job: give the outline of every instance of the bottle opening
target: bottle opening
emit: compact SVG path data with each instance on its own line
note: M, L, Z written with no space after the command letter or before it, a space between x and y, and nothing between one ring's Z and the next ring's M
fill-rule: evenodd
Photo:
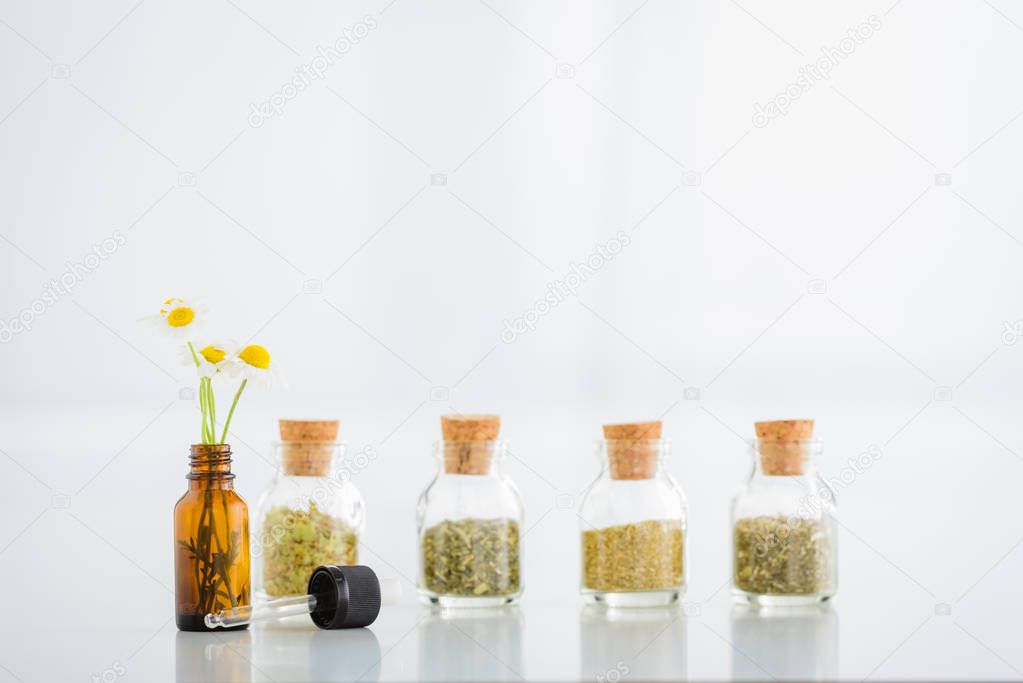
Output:
M190 448L189 462L191 467L187 478L192 479L234 477L231 473L232 452L229 444L193 444Z

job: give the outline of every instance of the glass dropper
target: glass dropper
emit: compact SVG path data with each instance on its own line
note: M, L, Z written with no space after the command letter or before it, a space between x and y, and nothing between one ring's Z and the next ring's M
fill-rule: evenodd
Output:
M254 622L274 620L308 613L317 626L324 629L353 628L368 626L376 619L382 604L393 604L397 602L401 587L395 579L379 580L370 567L325 565L314 570L308 583L308 594L281 598L253 605L236 607L205 615L205 625L210 629L240 627Z
M317 602L317 596L311 595L290 596L260 603L255 606L250 605L227 609L205 615L205 624L209 629L224 628L231 628L248 624L255 622L280 619L292 616L312 613L316 610Z

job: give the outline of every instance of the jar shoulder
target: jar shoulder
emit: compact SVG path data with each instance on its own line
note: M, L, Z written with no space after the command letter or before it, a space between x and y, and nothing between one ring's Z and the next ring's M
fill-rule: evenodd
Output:
M282 505L291 507L306 506L311 501L322 507L328 507L337 501L364 501L361 492L350 480L342 482L328 477L288 476L276 478L260 495L257 504L260 509L270 506Z
M668 519L679 519L685 522L688 512L687 500L683 490L673 478L665 474L646 480L613 480L605 476L598 478L586 491L579 508L582 527L595 526L600 527L647 520Z
M738 490L732 500L732 518L759 516L796 516L810 518L834 517L837 513L835 493L823 478L815 474L801 477L780 477L754 476Z
M417 503L417 515L421 523L467 517L489 518L506 517L521 520L524 515L524 506L520 492L514 482L506 476L441 475L434 478L423 490Z
M261 494L257 503L257 525L263 525L268 518L295 513L305 515L319 515L340 520L360 533L365 525L366 509L364 498L358 488L349 481L341 482L329 477L288 476L276 478Z

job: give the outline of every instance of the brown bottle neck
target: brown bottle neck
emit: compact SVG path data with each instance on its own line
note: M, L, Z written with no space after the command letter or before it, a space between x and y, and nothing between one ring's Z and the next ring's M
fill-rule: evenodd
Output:
M186 477L189 482L189 489L224 488L233 488L233 480L235 476L231 471L231 445L223 444L208 445L204 444L193 444L190 450L190 469Z

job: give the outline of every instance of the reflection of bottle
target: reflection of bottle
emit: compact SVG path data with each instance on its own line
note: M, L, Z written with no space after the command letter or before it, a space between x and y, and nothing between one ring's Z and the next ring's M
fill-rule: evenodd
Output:
M441 611L433 607L418 628L419 679L427 681L518 681L524 678L522 659L522 641L523 619L521 611L516 607L484 608L462 611Z
M731 614L731 639L734 646L732 660L732 677L736 679L753 679L762 680L773 677L782 680L833 680L838 678L838 616L829 603L794 607L768 607L759 609L744 605L735 605Z
M679 680L687 678L687 644L685 618L679 608L650 608L638 610L607 608L595 605L587 605L582 608L580 619L580 679L601 681L670 679Z
M233 631L214 635L197 633L177 632L175 644L175 682L180 683L200 683L226 681L234 683L246 683L252 680L251 663L251 637L249 631Z
M377 638L371 630L362 628L339 631L327 631L311 628L307 620L299 621L286 620L253 627L254 651L255 658L253 664L256 670L272 680L359 681L373 682L379 680L381 652Z

